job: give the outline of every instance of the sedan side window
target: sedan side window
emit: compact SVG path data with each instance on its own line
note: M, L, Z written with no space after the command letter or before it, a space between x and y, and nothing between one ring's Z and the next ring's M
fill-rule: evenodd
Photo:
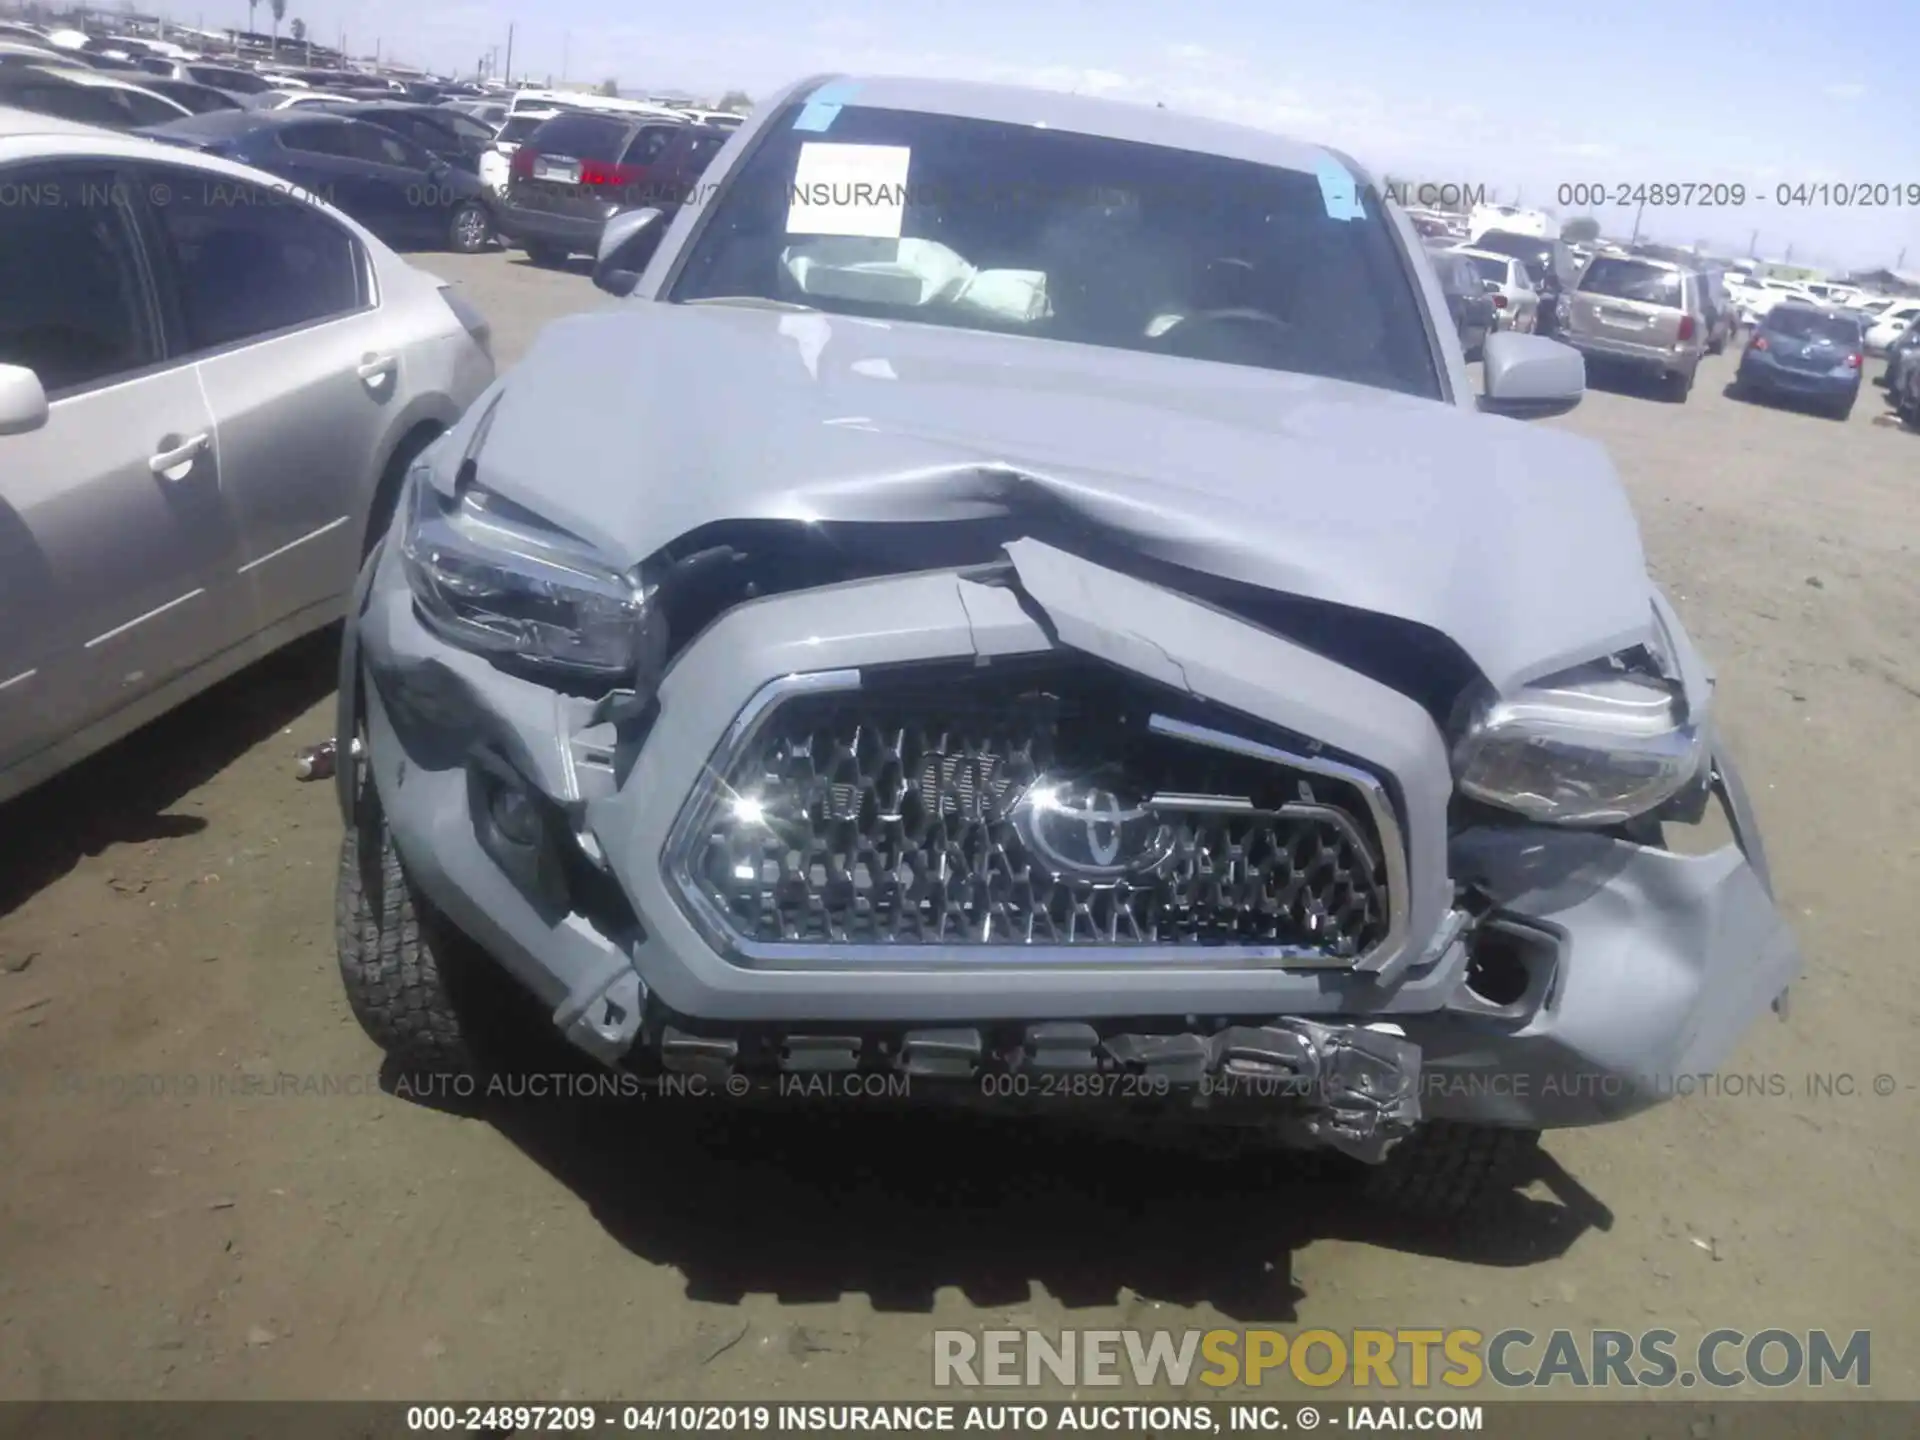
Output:
M183 118L175 106L158 97L132 90L117 90L112 92L115 100L125 112L128 123L137 126L159 125Z
M358 123L345 127L350 154L355 158L374 164L412 170L427 170L431 164L431 157L402 137L368 123Z
M220 203L225 191L188 171L168 174L167 185L175 200L153 211L167 244L188 349L196 353L351 313L367 302L362 249L352 234L305 202L276 191L267 203Z
M5 97L8 104L43 114L82 123L118 129L129 123L127 113L104 88L61 83L23 85L9 89Z
M0 363L33 369L50 399L151 366L161 359L159 337L140 258L137 230L122 187L110 170L56 169L5 173L5 184L17 201L0 207Z
M286 127L278 134L281 147L291 150L334 157L343 157L348 154L344 140L346 127L324 124L300 124Z
M630 142L621 158L620 164L634 166L653 165L677 133L673 127L654 126L641 129Z

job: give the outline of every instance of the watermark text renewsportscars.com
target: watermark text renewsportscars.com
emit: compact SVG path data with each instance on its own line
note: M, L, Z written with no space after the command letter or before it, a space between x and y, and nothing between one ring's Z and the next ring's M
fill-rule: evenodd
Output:
M1673 1329L1572 1331L1403 1328L1340 1331L1321 1328L1290 1333L1273 1329L1155 1330L935 1330L931 1376L936 1387L1129 1386L1182 1388L1193 1382L1217 1389L1268 1385L1368 1389L1495 1386L1529 1391L1559 1386L1577 1389L1726 1389L1740 1386L1868 1389L1871 1383L1871 1331L1720 1328L1687 1342Z

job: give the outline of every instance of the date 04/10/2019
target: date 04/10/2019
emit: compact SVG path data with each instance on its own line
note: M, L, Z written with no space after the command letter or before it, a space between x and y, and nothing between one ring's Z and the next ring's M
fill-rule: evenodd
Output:
M1560 183L1555 192L1559 205L1593 208L1651 206L1671 208L1739 208L1757 204L1793 208L1920 208L1920 180L1897 182L1781 181L1771 186L1719 181L1614 182L1590 181Z

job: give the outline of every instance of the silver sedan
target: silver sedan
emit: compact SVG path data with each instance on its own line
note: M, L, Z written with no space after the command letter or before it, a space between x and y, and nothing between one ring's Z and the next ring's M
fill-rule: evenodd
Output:
M1539 304L1539 295L1532 285L1524 265L1513 257L1468 246L1455 246L1448 252L1465 258L1493 294L1496 311L1496 329L1531 333L1535 328Z
M30 787L281 644L340 617L368 536L382 528L406 466L494 380L486 323L439 280L413 268L337 210L292 192L284 181L232 163L21 111L0 108L0 189L18 201L0 208L0 800Z

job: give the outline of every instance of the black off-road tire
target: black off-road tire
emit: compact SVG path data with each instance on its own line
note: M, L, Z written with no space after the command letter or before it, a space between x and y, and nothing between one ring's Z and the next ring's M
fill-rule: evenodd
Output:
M549 244L536 242L526 244L525 249L531 263L539 267L553 269L565 267L569 257L567 252Z
M1673 373L1663 379L1662 388L1665 397L1670 403L1685 404L1693 387L1694 375L1692 370Z
M1368 1168L1363 1183L1368 1200L1414 1219L1455 1220L1483 1207L1529 1179L1540 1137L1537 1131L1475 1125L1451 1121L1427 1121L1393 1149L1381 1165Z
M459 951L467 942L429 911L406 875L370 785L360 799L358 819L343 838L336 895L336 941L339 965L350 1008L367 1035L386 1052L400 1074L414 1080L441 1077L480 1078L484 1072L470 1010L456 993L456 971L467 957Z

